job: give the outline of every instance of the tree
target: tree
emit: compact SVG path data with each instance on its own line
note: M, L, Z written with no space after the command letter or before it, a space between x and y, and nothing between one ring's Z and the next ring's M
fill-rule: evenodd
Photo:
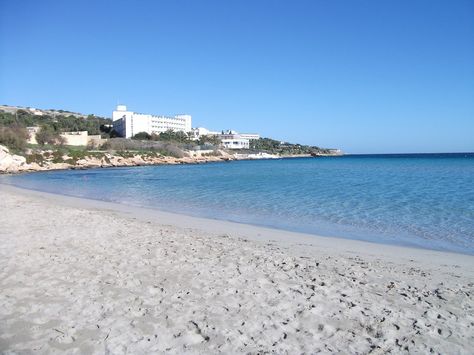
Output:
M20 126L14 125L15 126L8 127L0 126L0 144L8 147L13 149L22 150L26 147L27 137L28 139L28 133L25 128Z
M201 136L198 141L198 144L201 145L212 144L210 145L219 146L221 142L221 141L218 136L214 135L208 135L204 136Z
M179 131L176 132L172 130L168 130L168 131L160 133L158 136L154 136L155 141L156 140L163 141L167 141L181 143L187 143L190 141L189 138L185 132Z
M40 116L28 111L20 109L15 113L0 112L0 125L7 126L11 126L15 124L26 127L31 126L49 126L58 132L79 131L88 131L88 135L97 135L103 133L110 133L106 131L112 122L108 119L92 115L85 117L80 117L70 114L65 111L61 114L54 114L54 117L47 114L44 114Z
M112 129L109 134L109 137L112 138L117 138L122 136L114 129Z
M132 139L141 140L149 140L153 137L151 135L146 132L140 132L138 133L132 137Z
M55 131L52 127L45 125L43 125L40 130L36 133L36 141L37 141L39 145L52 144L59 144L61 145L65 143L65 142L64 138L60 136L59 132Z

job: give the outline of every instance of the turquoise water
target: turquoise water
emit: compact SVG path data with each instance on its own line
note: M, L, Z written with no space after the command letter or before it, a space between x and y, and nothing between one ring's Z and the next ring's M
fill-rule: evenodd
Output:
M193 165L142 167L64 171L28 174L17 176L2 176L0 181L26 188L147 207L200 216L241 222L315 234L474 254L474 154L378 155L250 161Z

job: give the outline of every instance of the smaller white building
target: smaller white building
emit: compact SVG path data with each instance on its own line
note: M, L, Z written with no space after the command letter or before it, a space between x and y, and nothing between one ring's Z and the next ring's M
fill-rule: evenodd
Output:
M250 140L260 139L260 134L241 133L231 130L226 131L222 131L220 135L218 136L221 140L223 147L229 149L250 149Z
M218 136L222 139L237 139L239 138L251 140L255 140L260 138L260 134L248 133L238 133L237 131L231 130L223 130Z
M248 139L242 138L233 138L229 139L222 139L221 142L223 147L229 149L249 149L249 145L250 143Z
M211 131L203 127L196 127L198 128L193 128L190 133L190 139L193 140L198 140L202 137L207 136L218 136L220 133L216 131Z
M256 140L260 139L260 135L259 134L249 133L242 133L241 132L240 137L243 138L251 140Z
M217 131L212 131L203 127L192 128L190 139L194 140L198 140L204 136L216 136L223 141L223 140L227 140L241 139L252 140L261 138L259 134L247 133L240 133L240 135L237 131L231 130L224 130L219 132ZM235 144L238 145L240 144Z

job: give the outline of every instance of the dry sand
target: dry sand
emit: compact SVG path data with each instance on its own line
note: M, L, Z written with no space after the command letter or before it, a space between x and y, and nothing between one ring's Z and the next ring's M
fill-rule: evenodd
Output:
M317 353L472 353L474 348L474 257L470 256L311 236L232 223L182 216L168 213L28 191L0 184L0 352L5 353L151 353Z

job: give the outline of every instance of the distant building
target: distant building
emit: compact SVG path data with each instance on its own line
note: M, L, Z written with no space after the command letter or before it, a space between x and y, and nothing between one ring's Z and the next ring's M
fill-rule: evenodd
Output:
M222 139L235 139L239 138L251 140L255 140L260 138L260 134L248 133L239 133L233 130L223 130L218 136Z
M231 130L227 130L222 132L218 136L221 140L223 147L230 149L250 149L250 140L255 140L260 138L260 134L241 133Z
M201 127L196 127L198 128L193 128L190 133L190 136L191 140L198 140L202 137L207 136L217 136L221 133L216 131L211 131L205 128Z
M223 147L229 149L249 149L249 141L248 139L238 138L233 138L231 139L222 139L221 142Z
M192 117L186 114L176 115L173 117L163 116L159 116L148 114L144 114L128 111L126 105L118 105L112 116L114 130L121 136L125 138L130 138L141 132L145 132L149 134L157 134L171 130L177 132L183 132L187 133L191 131L191 125Z
M204 136L215 136L220 139L221 143L224 148L231 149L249 149L250 145L250 140L255 140L260 138L260 134L240 133L233 130L224 130L220 132L215 131L211 131L203 127L194 128L191 132L191 140L198 140Z
M259 134L247 133L243 133L239 134L241 138L242 138L250 140L256 140L260 139L260 135Z

